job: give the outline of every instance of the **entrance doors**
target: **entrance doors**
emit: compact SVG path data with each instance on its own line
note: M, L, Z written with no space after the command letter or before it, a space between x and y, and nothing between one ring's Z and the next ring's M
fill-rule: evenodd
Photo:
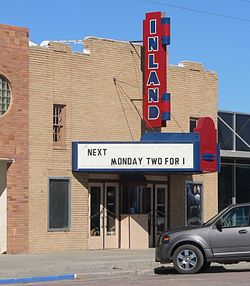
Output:
M90 185L89 190L89 204L90 208L89 213L89 249L97 249L118 248L119 244L119 234L118 211L118 184L113 183L109 183L101 184L96 183Z
M149 214L149 222L150 228L149 233L150 231L149 239L150 247L151 247L155 246L160 234L166 229L167 225L167 185L163 184L165 185L156 184L154 188L151 193L151 210Z
M155 246L159 236L167 228L167 184L149 184L145 186L135 185L126 185L122 186L119 195L119 183L92 183L89 187L89 249L124 248L142 248Z

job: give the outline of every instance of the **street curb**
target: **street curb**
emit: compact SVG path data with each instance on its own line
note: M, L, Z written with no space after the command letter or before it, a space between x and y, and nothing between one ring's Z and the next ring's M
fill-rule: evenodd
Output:
M75 274L66 274L64 275L45 276L23 277L17 278L14 278L0 279L0 285L12 284L27 283L46 282L52 281L69 280L73 280L77 278L77 275Z
M95 278L95 279L99 279L109 277L113 277L132 276L137 276L149 273L151 273L151 271L153 275L153 271L152 269L143 269L139 270L129 270L111 271L101 272L81 273L77 273L76 275L78 280L87 280Z

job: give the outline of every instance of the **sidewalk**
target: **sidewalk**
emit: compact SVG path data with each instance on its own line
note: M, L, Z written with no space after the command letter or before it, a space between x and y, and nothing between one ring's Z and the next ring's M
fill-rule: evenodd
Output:
M135 274L139 274L149 270L153 273L155 267L159 267L159 263L154 262L154 249L136 250L124 250L118 249L116 250L99 250L79 251L75 251L59 253L40 254L0 255L0 280L11 278L45 276L52 276L68 274L77 274L77 278L88 278L99 275Z

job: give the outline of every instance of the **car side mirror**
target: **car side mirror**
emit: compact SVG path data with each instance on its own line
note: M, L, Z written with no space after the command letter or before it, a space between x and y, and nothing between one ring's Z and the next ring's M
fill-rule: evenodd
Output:
M217 230L220 232L222 232L222 223L220 219L219 221L217 221L215 225Z

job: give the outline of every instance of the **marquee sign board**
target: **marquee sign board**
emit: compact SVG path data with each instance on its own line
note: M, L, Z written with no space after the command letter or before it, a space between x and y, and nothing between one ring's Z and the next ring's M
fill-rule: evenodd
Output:
M85 172L144 172L176 172L180 173L185 172L214 172L219 171L220 165L220 155L219 146L216 142L216 130L212 118L205 117L198 120L195 132L187 133L168 133L152 132L146 133L141 137L141 141L137 142L72 142L72 170L76 172L82 171Z
M197 147L192 143L177 143L179 144L136 142L102 142L73 142L73 171L149 171L153 172L158 171L193 171L198 168L198 161L195 162L195 154L199 154Z
M155 12L151 13L147 13L146 18L143 22L143 37L144 59L144 82L143 105L143 117L146 124L146 128L152 128L161 127L166 125L166 120L170 120L170 95L167 91L167 53L166 46L170 44L170 18L163 16L161 12Z

